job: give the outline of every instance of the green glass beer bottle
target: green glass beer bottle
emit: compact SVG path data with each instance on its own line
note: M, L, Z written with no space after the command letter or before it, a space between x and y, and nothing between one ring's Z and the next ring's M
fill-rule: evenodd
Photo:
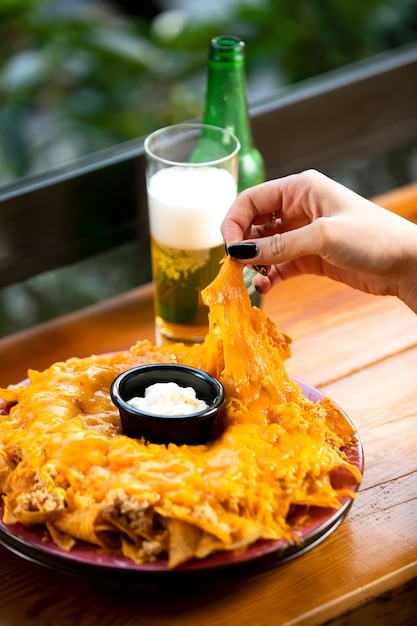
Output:
M230 130L235 134L240 142L241 146L238 158L238 193L265 180L264 162L259 150L254 146L248 110L245 68L245 44L238 36L216 36L210 42L207 86L204 117L202 122ZM252 304L259 306L260 296L252 287L252 278L255 272L245 267L245 282L251 297Z

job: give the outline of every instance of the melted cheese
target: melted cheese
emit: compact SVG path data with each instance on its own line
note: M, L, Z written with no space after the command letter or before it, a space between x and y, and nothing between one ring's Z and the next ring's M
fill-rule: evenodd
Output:
M110 356L95 356L56 363L43 372L29 371L29 384L0 389L0 396L11 405L8 414L0 416L0 486L5 505L4 522L45 523L55 541L64 549L70 549L78 538L113 549L116 530L121 535L117 548L138 563L168 556L170 568L192 557L203 558L215 550L241 549L260 538L279 539L295 537L308 518L306 506L338 508L341 496L354 496L353 490L362 477L358 468L347 460L344 450L354 445L352 427L332 401L310 402L287 374L284 363L290 353L288 340L260 310L250 306L239 265L227 258L217 278L202 295L210 308L210 330L204 343L188 347L181 344L157 347L143 340L128 351ZM119 373L137 365L155 362L178 362L202 369L217 377L225 387L227 399L225 417L214 438L203 446L156 445L122 435L119 415L109 396L110 384ZM332 477L339 470L350 478L335 486Z

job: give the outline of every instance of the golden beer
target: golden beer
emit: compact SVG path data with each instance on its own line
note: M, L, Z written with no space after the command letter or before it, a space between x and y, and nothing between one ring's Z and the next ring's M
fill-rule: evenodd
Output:
M171 339L197 342L202 340L207 333L208 327L208 309L201 300L201 292L216 276L219 270L219 264L225 253L223 244L209 249L187 250L170 247L160 244L152 237L151 242L152 266L155 288L155 303L156 321L162 335Z

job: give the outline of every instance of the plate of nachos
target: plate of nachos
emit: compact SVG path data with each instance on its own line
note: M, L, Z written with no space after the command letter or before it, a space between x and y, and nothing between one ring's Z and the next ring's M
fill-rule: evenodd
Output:
M29 369L27 380L0 390L0 480L0 543L21 556L76 575L118 575L172 580L174 576L247 571L282 564L307 552L327 538L342 522L357 495L364 468L363 449L355 427L342 409L318 390L288 375L285 366L292 342L257 307L252 307L244 284L241 264L226 257L215 280L202 293L209 310L210 329L203 343L157 346L143 340L121 353L68 359L40 372ZM146 363L181 363L206 371L223 383L227 400L221 425L217 423L208 442L197 446L155 444L123 435L119 414L110 397L110 385L121 372Z

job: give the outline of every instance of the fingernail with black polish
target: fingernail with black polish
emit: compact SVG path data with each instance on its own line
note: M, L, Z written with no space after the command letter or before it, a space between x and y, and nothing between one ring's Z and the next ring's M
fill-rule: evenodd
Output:
M232 244L228 247L228 253L231 257L242 260L254 258L258 252L258 247L255 243L245 242L238 243Z

